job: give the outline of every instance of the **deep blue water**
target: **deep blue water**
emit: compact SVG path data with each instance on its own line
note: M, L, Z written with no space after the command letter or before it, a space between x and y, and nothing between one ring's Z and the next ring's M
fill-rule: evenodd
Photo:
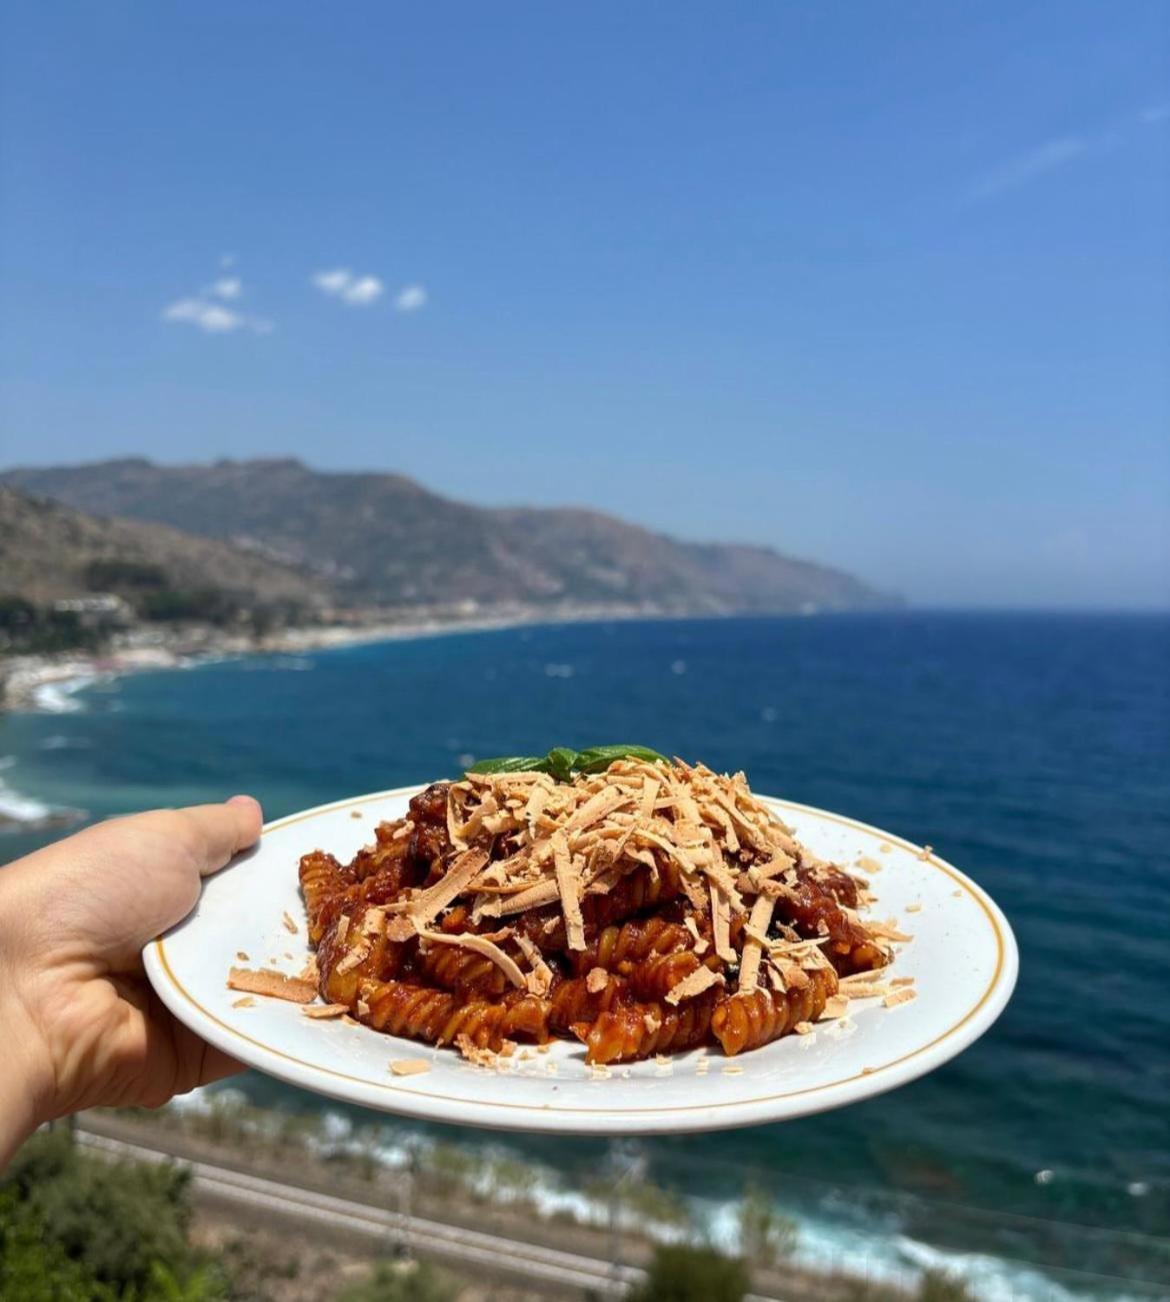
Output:
M754 788L848 813L934 848L977 878L1005 908L1022 947L1020 986L1005 1016L977 1046L929 1078L861 1106L772 1128L647 1146L660 1174L692 1181L696 1155L713 1193L743 1177L718 1164L743 1157L764 1166L775 1180L826 1181L852 1190L924 1195L917 1218L952 1202L1013 1214L1164 1235L1170 1216L1170 687L1170 619L1162 617L899 614L798 619L627 623L525 629L378 645L296 659L262 658L130 678L86 693L83 713L0 720L0 753L18 757L3 776L13 787L97 814L253 791L271 817L337 797L451 773L462 757L627 739L748 773ZM532 1139L523 1145L565 1167L595 1161L596 1144ZM25 848L26 837L0 839L5 858ZM1088 1235L1074 1249L1094 1265ZM253 1083L266 1098L279 1088Z

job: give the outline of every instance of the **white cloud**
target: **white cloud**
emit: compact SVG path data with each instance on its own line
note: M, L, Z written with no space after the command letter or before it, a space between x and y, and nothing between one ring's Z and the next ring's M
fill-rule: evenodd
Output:
M407 313L419 310L425 306L428 300L428 294L426 288L420 284L413 284L405 287L395 296L394 305L397 311Z
M345 267L316 273L312 276L312 283L325 294L339 298L348 305L363 306L371 304L381 297L385 288L383 282L375 276L367 275L359 277Z
M348 269L340 268L335 270L318 272L312 278L312 283L324 293L332 295L340 295L353 281L353 274Z
M175 300L162 310L161 321L171 324L187 324L210 334L227 334L244 330L259 334L270 334L274 328L273 321L242 312L226 303L233 303L243 295L243 281L238 275L222 275L191 296ZM219 260L221 269L229 267L235 263L235 255L223 253Z
M384 286L379 278L372 276L366 276L356 280L345 288L340 295L344 301L352 305L367 305L376 301L384 292Z
M271 322L264 319L248 316L203 298L195 297L177 300L164 309L161 317L164 322L190 324L208 333L229 333L242 329L248 329L258 333L270 333L273 327Z
M969 195L973 200L986 199L1023 185L1038 176L1056 169L1083 155L1090 147L1090 140L1079 136L1064 136L1051 140L977 179L970 189Z

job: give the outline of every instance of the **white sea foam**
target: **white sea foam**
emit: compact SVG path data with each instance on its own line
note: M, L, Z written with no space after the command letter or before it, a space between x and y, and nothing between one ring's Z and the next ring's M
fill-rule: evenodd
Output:
M34 687L30 694L36 709L46 713L62 714L78 712L84 708L84 703L77 699L78 693L100 681L102 676L80 674L74 677L44 682Z
M1084 1293L1072 1293L1038 1267L985 1254L950 1251L923 1243L900 1232L894 1216L875 1216L868 1226L859 1220L857 1210L842 1203L836 1213L827 1205L816 1215L779 1205L776 1210L795 1224L797 1236L792 1264L814 1273L843 1274L876 1285L897 1286L912 1294L927 1271L939 1272L964 1283L981 1302L1082 1302ZM464 1176L468 1189L497 1201L525 1200L543 1216L567 1215L583 1225L608 1225L611 1209L607 1199L575 1188L548 1164L519 1159L504 1145L474 1148L476 1159ZM439 1146L435 1141L399 1126L356 1127L347 1115L328 1109L318 1115L316 1132L307 1139L310 1149L319 1155L339 1154L368 1155L390 1169L402 1170L416 1160L424 1166ZM742 1250L738 1201L692 1197L683 1199L691 1224L661 1221L619 1199L617 1219L621 1227L646 1234L663 1243L700 1237L732 1255ZM178 1110L208 1112L217 1105L249 1102L241 1091L212 1087L177 1099L170 1105ZM513 1188L500 1182L492 1166L502 1161L523 1166L524 1181ZM267 1129L279 1128L281 1114L273 1113L257 1124ZM1117 1302L1141 1302L1137 1296L1110 1295Z
M81 817L78 811L53 806L16 790L4 779L0 777L0 826L14 824L27 830L31 830L75 817ZM11 756L0 757L0 770L9 770L15 765L15 758Z

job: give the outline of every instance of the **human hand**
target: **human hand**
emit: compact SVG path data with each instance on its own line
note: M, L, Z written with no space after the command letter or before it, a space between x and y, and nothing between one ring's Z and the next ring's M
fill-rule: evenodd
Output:
M143 945L189 913L199 898L201 878L216 871L259 837L262 815L256 800L238 795L224 804L152 812L102 822L0 870L0 1055L0 1168L21 1141L41 1122L90 1106L159 1106L171 1097L241 1069L231 1058L201 1040L170 1015L147 982L140 959Z

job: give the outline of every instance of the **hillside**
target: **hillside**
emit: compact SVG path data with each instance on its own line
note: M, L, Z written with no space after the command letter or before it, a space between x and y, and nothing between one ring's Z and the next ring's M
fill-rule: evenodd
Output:
M451 501L398 474L319 472L291 459L171 466L131 459L66 467L14 469L0 476L0 481L87 512L159 524L235 544L231 554L239 558L242 549L311 575L348 604L413 605L473 600L482 604L604 603L675 613L779 613L804 609L854 609L893 604L890 600L847 573L758 547L681 542L597 512L567 509L487 509Z
M56 502L39 499L11 487L0 485L0 595L20 597L40 605L97 592L119 592L135 604L137 598L159 602L162 593L170 600L177 594L203 593L254 606L281 606L303 612L323 604L326 592L320 581L224 542L184 534L162 525L94 517Z

